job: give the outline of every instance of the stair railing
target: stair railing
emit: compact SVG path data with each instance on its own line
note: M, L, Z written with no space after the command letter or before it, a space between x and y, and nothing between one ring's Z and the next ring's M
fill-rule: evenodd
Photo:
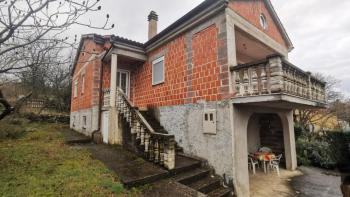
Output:
M150 125L137 108L134 107L128 99L124 92L120 89L118 89L117 94L117 108L119 112L125 119L129 124L131 129L131 133L134 139L136 144L143 153L146 159L153 162L165 167L166 169L170 170L175 168L175 139L174 135L165 134L161 133L157 133Z

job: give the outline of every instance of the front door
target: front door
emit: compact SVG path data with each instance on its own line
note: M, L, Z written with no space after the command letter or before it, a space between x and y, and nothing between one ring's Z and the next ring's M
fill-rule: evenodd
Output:
M121 89L128 97L130 93L130 76L128 71L119 70L117 73L117 87Z

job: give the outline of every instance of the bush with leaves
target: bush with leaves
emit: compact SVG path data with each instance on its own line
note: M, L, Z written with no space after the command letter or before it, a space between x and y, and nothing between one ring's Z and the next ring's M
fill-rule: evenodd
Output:
M350 139L350 134L338 131L327 131L320 133L304 133L296 140L297 156L299 165L311 165L328 169L334 169L337 165L347 163L350 165L350 156L348 150L348 143L347 139Z

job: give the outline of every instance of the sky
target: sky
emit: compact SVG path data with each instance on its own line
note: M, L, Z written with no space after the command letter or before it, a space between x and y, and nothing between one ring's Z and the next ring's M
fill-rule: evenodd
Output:
M332 76L341 81L340 88L344 94L350 96L350 0L271 0L295 48L289 55L289 61L306 71L317 72ZM103 23L100 16L110 15L110 22L115 24L115 28L107 31L86 29L81 27L75 28L70 33L78 35L88 33L113 34L125 37L141 42L146 42L148 29L147 16L151 10L155 10L159 16L158 30L160 31L182 16L204 0L146 0L101 0L102 11L98 13L94 13L86 16L85 20L91 20L92 23L97 25Z

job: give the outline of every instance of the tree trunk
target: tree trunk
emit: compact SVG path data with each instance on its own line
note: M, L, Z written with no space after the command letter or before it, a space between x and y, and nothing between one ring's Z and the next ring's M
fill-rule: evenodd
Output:
M9 103L4 97L1 89L0 91L0 105L1 103L4 107L5 108L4 111L1 112L0 116L0 120L4 119L5 117L9 115L13 112L15 111L19 111L19 110L23 104L27 99L31 97L32 93L31 92L24 97L16 101L15 106L16 107L12 107Z

